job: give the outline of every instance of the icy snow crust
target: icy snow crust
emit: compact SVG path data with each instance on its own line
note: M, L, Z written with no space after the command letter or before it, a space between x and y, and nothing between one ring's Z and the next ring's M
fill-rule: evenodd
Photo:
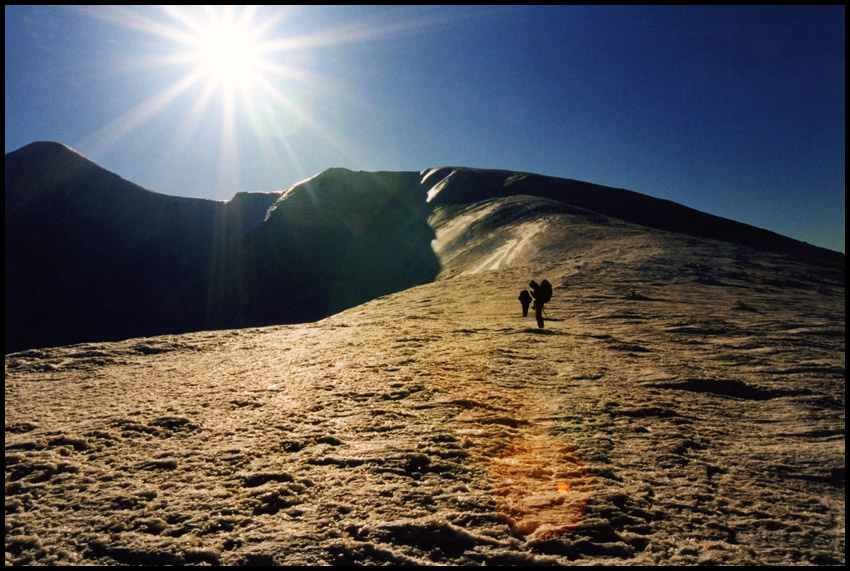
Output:
M204 332L29 350L5 356L6 564L446 565L845 564L845 427L845 268L724 242L648 228L548 197L456 186L470 172L437 169L417 175L423 192L456 173L429 202L427 238L442 268L435 281L383 296L313 323ZM544 330L522 315L517 296L530 280L544 278L555 286ZM525 174L498 176L506 187L522 184Z

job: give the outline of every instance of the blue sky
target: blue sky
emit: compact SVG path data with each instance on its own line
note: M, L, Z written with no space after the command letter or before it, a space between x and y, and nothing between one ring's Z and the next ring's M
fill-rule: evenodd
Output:
M259 7L254 11L193 8L5 6L5 152L41 139L64 143L125 178L164 194L228 200L237 191L280 191L331 166L362 170L419 170L440 166L464 166L526 171L635 190L843 252L845 239L845 10L844 6L750 7L501 7L473 6L431 7ZM242 31L213 37L210 29ZM240 46L220 53L221 46Z

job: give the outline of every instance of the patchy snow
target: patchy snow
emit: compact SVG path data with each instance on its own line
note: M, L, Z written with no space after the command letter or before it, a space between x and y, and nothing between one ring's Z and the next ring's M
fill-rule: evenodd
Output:
M845 290L843 268L825 268L724 243L685 237L573 212L499 218L513 207L533 214L536 201L506 200L453 210L447 207L433 215L444 269L437 281L376 299L315 323L167 336L32 350L5 356L6 564L247 564L729 565L844 564ZM522 316L516 297L532 278L555 285L544 330Z

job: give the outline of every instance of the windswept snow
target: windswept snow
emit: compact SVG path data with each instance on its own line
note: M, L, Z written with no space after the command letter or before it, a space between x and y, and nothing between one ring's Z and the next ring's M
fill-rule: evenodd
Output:
M535 222L533 223L526 223L521 229L519 237L509 239L504 245L499 248L479 266L472 271L472 273L477 273L481 271L488 270L494 271L514 264L522 260L524 254L531 255L530 245L536 236L547 231L547 225L543 222Z
M32 350L5 356L6 564L392 564L533 565L845 564L844 272L738 246L655 231L573 211L539 213L534 200L506 199L465 209L445 206L433 215L444 270L437 281L376 299L315 323L210 332ZM522 316L516 296L533 278L555 285L544 330Z

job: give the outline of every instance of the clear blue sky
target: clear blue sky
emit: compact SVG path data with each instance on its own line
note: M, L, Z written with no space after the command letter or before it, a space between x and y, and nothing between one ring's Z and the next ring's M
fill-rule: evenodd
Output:
M526 171L635 190L843 252L845 236L845 6L751 7L410 7L258 7L255 12L149 7L73 7L5 6L5 152L41 139L64 143L125 178L164 194L228 200L237 191L278 191L331 166L362 170L419 170L440 166L465 166Z

